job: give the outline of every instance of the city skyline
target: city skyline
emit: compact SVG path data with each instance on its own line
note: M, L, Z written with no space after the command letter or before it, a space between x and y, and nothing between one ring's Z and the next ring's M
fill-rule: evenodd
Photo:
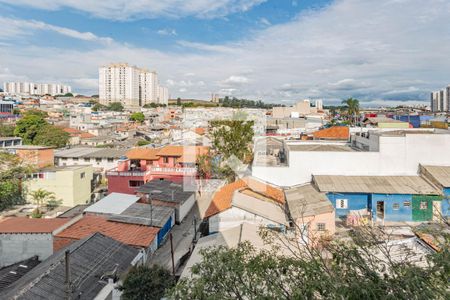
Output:
M3 30L0 34L0 81L63 82L72 86L74 91L86 94L98 94L98 66L116 61L125 61L134 65L144 65L159 71L161 84L169 87L172 97L199 98L208 99L211 93L264 100L275 103L288 103L305 98L323 98L325 103L352 96L360 99L363 105L372 100L385 105L416 102L429 103L430 92L447 85L450 80L450 66L444 55L450 50L450 42L442 38L450 33L450 26L445 26L450 6L446 1L409 1L407 6L404 1L385 0L380 2L344 0L338 1L261 1L257 0L223 1L213 6L203 1L191 1L182 5L176 1L166 1L158 6L152 1L143 1L141 6L118 1L110 1L107 6L74 4L70 1L18 1L0 0L3 9L0 20Z

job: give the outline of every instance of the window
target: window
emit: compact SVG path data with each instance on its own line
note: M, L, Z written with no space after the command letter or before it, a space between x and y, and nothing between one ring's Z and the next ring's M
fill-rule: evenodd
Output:
M424 210L428 209L428 202L426 201L421 201L420 204L420 210Z
M90 162L90 158L84 158L85 163L86 162Z
M134 180L130 180L129 183L129 187L138 187L143 185L144 183L144 181Z
M107 158L107 162L111 163L112 162L114 161L113 158Z
M336 208L341 209L347 209L348 207L348 199L336 199Z
M167 157L163 157L163 161L164 163L168 163L169 162L169 158Z
M82 179L85 178L85 172L82 172L80 175L81 180Z
M75 157L74 156L73 161L78 161L80 159L77 157Z
M317 230L320 231L325 231L326 229L326 224L324 223L317 223Z
M399 203L393 203L393 207L392 205L393 209L394 210L399 210L400 206Z
M404 203L403 201L403 206L406 207L410 207L411 206L411 202L409 201L405 201Z
M96 162L99 163L103 160L100 158L96 158Z

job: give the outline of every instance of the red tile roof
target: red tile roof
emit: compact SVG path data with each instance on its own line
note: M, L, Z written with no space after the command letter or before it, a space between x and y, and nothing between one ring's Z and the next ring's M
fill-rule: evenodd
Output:
M313 133L314 138L317 139L321 139L340 140L346 140L348 139L350 135L349 128L346 126L334 126L329 128L328 128L317 131Z
M205 217L209 217L226 210L231 208L232 199L235 191L247 188L276 202L284 204L285 200L283 191L280 189L250 177L245 177L247 178L240 179L232 183L225 185L214 194L212 201L205 214Z
M0 233L51 233L66 223L70 221L70 219L64 218L40 219L36 219L24 217L11 217L13 218L8 218L0 222Z
M132 246L141 247L149 247L159 231L159 228L140 225L122 223L109 221L102 217L90 215L86 215L80 220L58 234L55 236L61 238L82 239L89 236L95 232L99 232L116 240Z

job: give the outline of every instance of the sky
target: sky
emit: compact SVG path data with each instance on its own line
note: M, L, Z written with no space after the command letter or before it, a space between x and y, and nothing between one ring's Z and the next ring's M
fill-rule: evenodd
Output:
M212 93L266 101L273 103L289 104L302 99L324 99L324 103L335 104L348 97L356 97L364 104L395 105L428 102L430 92L447 86L450 82L450 0L213 0L0 0L0 82L11 81L58 82L72 85L74 92L90 95L98 93L98 66L114 62L126 62L158 72L161 84L169 88L171 98L187 98L210 99Z

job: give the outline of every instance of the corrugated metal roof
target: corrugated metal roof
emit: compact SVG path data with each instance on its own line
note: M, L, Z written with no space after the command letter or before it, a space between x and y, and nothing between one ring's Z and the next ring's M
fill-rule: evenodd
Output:
M314 175L312 179L321 192L354 193L367 193L390 194L430 194L437 195L441 192L435 188L422 178L418 176L364 176Z
M83 158L118 158L125 155L126 151L119 149L105 149L85 148L81 147L79 148L74 148L57 151L55 153L55 157L61 157L70 158L74 157Z
M299 186L288 189L285 190L285 194L290 213L292 218L296 219L304 217L313 216L325 213L329 213L334 210L333 206L326 196L315 189L311 184L306 184L308 185Z
M141 198L138 196L120 193L112 193L97 202L92 205L88 207L83 211L88 212L95 213L112 214L120 214Z
M428 166L420 166L422 167L425 174L423 174L427 177L428 173L431 178L429 178L435 181L444 187L450 187L450 166L432 166L426 165Z
M114 215L109 218L109 220L118 222L134 224L150 226L163 227L167 222L174 212L174 208L163 206L153 205L142 203L134 203L119 215Z
M328 144L298 144L292 145L294 144L288 144L288 147L290 151L303 151L308 152L312 151L325 152L350 152L355 151L350 147L346 145Z

